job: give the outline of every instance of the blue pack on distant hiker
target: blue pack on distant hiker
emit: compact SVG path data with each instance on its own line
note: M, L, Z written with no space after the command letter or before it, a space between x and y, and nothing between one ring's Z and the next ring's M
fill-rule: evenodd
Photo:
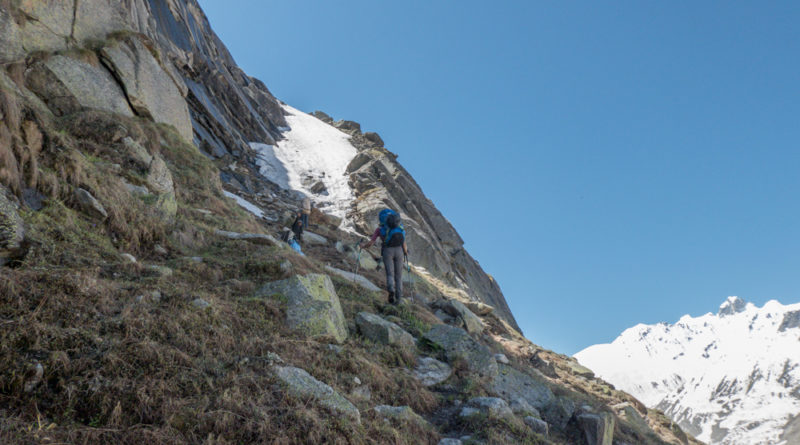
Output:
M401 246L405 239L405 233L401 218L399 214L393 210L388 208L381 211L379 215L380 229L380 235L383 240L383 246L390 247L394 247Z

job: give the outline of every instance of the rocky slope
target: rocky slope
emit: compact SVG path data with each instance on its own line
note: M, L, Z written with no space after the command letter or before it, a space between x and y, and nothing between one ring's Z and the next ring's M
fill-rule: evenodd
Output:
M685 429L703 440L717 444L789 444L798 442L796 415L800 410L800 364L797 353L800 334L800 304L784 306L773 300L760 308L735 297L731 297L721 305L717 314L708 314L698 317L683 316L676 324L638 325L625 331L611 344L591 346L575 355L581 363L592 368L603 378L635 396L647 405L662 410Z
M499 287L463 248L463 241L375 133L362 133L357 122L333 120L323 113L305 114L277 101L260 81L248 77L236 65L194 0L52 1L0 0L0 296L0 443L420 443L458 443L459 438L476 443L695 443L662 415L598 379L572 359L538 348L520 335ZM402 210L414 261L407 305L385 305L373 251L358 256L351 247L369 231L378 210L388 205ZM319 205L312 216L315 233L306 233L302 257L275 240L289 212L298 207L299 191L312 194ZM320 131L328 135L322 150L307 141ZM311 155L320 157L328 171L305 167ZM287 145L305 153L301 158L287 159ZM355 258L361 260L361 277L351 273Z

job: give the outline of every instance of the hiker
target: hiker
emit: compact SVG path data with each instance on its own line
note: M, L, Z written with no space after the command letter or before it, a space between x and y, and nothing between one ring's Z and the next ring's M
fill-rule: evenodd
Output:
M302 242L302 237L304 229L307 225L307 215L306 215L300 211L297 211L295 220L291 226L291 230L294 234L298 242ZM306 216L306 218L302 217Z
M291 248L299 254L304 256L300 244L302 241L303 228L302 219L302 211L297 211L295 215L295 219L290 229L285 229L281 236L281 240L289 244Z
M402 296L402 280L403 262L407 257L408 251L405 239L405 233L400 216L397 212L387 208L381 211L379 215L379 224L369 241L362 244L362 248L369 248L379 236L382 241L381 253L386 273L387 289L389 293L389 304L399 304Z
M304 197L302 204L302 220L303 228L306 229L308 228L308 219L311 212L311 201L309 197Z

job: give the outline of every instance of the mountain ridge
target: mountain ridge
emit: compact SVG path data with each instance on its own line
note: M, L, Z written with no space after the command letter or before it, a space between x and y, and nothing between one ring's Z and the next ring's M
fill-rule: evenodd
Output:
M787 352L795 349L800 337L798 317L800 313L800 303L785 305L770 299L760 308L737 297L729 297L720 306L716 314L709 313L696 317L685 315L673 324L637 325L624 331L612 343L591 346L576 354L576 358L606 380L633 394L647 405L662 410L687 430L710 443L734 444L779 443L779 436L789 429L790 418L800 407L800 364ZM624 367L617 364L623 357L626 361Z

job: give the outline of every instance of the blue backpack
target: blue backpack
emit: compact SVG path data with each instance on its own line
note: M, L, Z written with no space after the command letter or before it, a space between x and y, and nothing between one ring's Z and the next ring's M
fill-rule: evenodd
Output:
M380 231L380 235L383 241L383 245L387 247L394 247L401 246L405 239L405 231L399 214L391 209L384 209L379 213Z

